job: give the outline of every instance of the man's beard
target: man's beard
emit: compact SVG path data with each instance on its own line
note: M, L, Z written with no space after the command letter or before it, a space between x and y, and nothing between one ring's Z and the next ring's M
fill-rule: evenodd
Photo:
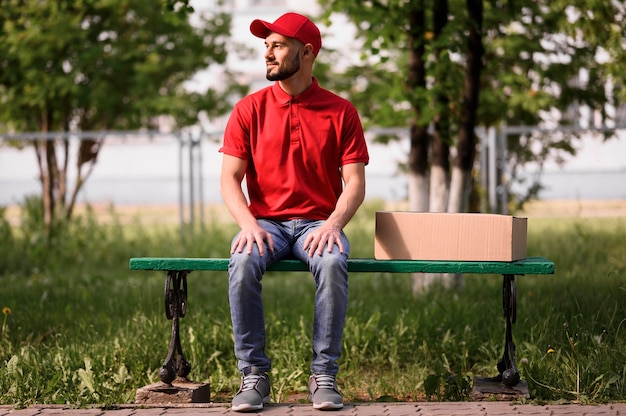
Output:
M281 81L289 78L299 71L300 67L299 54L299 50L292 60L287 65L283 67L278 69L278 71L272 74L270 72L273 68L268 68L266 75L266 79L270 81Z

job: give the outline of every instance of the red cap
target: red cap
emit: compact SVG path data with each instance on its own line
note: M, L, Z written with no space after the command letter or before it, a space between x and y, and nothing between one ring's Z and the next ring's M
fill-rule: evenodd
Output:
M295 38L305 44L311 44L313 47L313 52L316 57L322 45L321 35L319 30L313 22L305 16L295 13L286 13L277 19L273 24L259 19L254 20L250 26L251 33L257 37L265 39L271 31L285 36Z

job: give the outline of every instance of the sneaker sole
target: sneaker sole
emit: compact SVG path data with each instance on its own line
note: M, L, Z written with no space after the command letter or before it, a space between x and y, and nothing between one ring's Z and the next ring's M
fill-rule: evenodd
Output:
M271 397L267 396L263 398L262 403L258 405L254 405L247 403L242 404L237 406L232 406L232 410L236 412L252 412L257 410L261 410L264 406L264 405L269 403Z
M337 410L343 408L343 403L323 402L321 403L313 403L313 408L319 410Z

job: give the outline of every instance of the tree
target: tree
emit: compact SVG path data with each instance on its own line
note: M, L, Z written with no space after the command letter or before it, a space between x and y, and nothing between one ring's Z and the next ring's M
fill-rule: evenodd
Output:
M603 122L610 119L607 109L617 107L625 101L624 79L619 70L626 58L625 6L623 2L586 0L581 2L519 0L506 2L474 0L413 1L397 0L380 1L320 0L328 23L333 13L345 13L356 26L359 39L363 42L361 61L345 72L345 78L335 76L334 88L346 91L355 103L367 125L390 126L409 125L411 142L408 158L410 208L414 210L462 211L467 209L477 142L474 126L496 127L504 123L511 125L534 125L550 123L555 126L575 123L578 117L568 117L568 110L574 105L586 106L599 115ZM509 136L509 153L514 164L519 165L535 160L542 161L563 152L573 154L575 135ZM576 82L582 72L588 73L588 82Z
M624 3L588 1L581 2L518 0L505 2L476 0L392 0L384 1L320 0L328 24L334 12L345 13L353 22L363 43L362 62L354 65L333 87L348 92L367 124L385 126L409 125L410 151L408 156L409 192L409 209L416 211L467 212L473 185L472 175L477 143L476 126L494 127L503 123L536 125L548 121L558 124L574 122L564 116L572 105L584 105L598 112L603 120L608 119L607 106L617 107L624 99L624 79L617 68L624 63L626 38ZM556 152L575 153L571 135L548 135L510 136L508 145L511 171L532 160L542 163ZM434 281L433 276L415 276L413 288L419 291ZM584 85L574 82L582 71L588 71L590 81ZM541 186L533 184L528 195L519 197L520 204L538 191ZM460 277L445 276L444 284L460 283ZM610 57L604 62L596 58L601 51ZM606 84L613 84L612 96L606 94ZM546 114L556 114L555 120L548 120Z
M20 131L49 133L80 131L149 128L157 115L171 115L179 126L194 124L201 109L211 115L222 114L228 110L226 97L235 86L227 85L224 91L188 92L182 86L193 74L211 65L225 63L231 16L216 11L210 18L202 17L202 25L191 26L188 16L189 6L184 2L141 0L56 0L38 1L6 0L0 9L0 97L0 129L10 132ZM100 137L81 141L76 156L77 172L74 189L68 192L68 167L71 149L67 135L60 135L57 140L33 140L39 166L45 222L48 227L71 217L78 192L94 166L103 141Z
M508 136L508 170L514 177L530 162L542 165L548 160L560 162L563 158L576 153L575 144L581 133L558 131L560 126L579 127L584 114L577 109L586 108L598 118L589 125L600 127L610 125L614 120L611 110L623 106L626 99L624 79L619 68L626 61L626 3L619 1L599 2L588 0L574 3L560 0L551 2L539 1L512 2L498 7L488 2L490 13L486 13L487 41L486 61L487 67L483 90L488 90L489 94L482 94L479 112L482 126L497 126L501 123L512 125L542 125L556 130L541 133ZM515 202L519 208L526 201L536 196L541 187L539 181L534 181L525 195L517 194ZM604 138L614 137L609 131Z
M355 24L364 41L363 62L350 70L347 77L368 78L365 89L357 92L351 90L353 99L363 114L366 123L385 126L409 125L411 147L408 157L410 209L418 211L447 211L449 203L450 167L455 166L455 191L465 196L474 156L474 134L483 50L482 43L482 1L468 1L466 5L457 1L452 9L462 6L468 13L460 13L457 19L451 19L448 0L428 3L424 1L354 2L339 0L321 0L321 5L326 8L325 18L336 11L346 13ZM456 133L459 150L456 163L451 164L451 147ZM462 209L464 198L455 195L450 200L455 201L454 212ZM378 84L372 80L391 76L395 81ZM453 58L455 53L465 55L465 70L461 59ZM467 45L463 44L464 32L469 32ZM336 88L346 88L339 83Z

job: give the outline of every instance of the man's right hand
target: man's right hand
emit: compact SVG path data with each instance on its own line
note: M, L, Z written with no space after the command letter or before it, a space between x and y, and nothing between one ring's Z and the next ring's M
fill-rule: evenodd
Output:
M252 253L253 245L256 243L258 247L260 256L264 256L265 252L265 242L267 242L267 246L272 253L274 250L273 236L257 224L255 226L243 228L234 241L230 253L232 254L236 252L241 253L245 250L248 255Z

